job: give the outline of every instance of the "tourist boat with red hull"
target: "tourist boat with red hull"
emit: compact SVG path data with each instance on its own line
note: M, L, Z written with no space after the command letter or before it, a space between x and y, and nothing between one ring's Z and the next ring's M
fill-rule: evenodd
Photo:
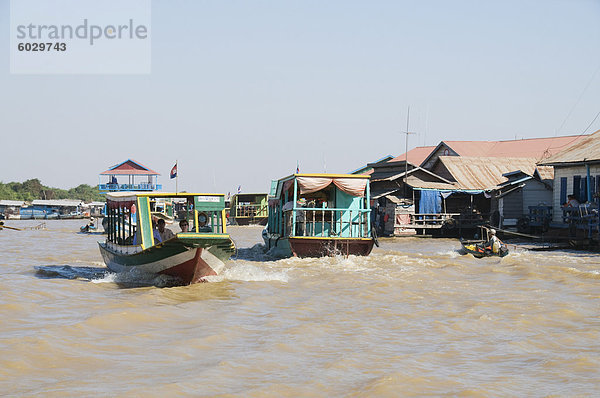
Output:
M224 267L224 263L235 252L235 246L226 230L224 194L154 193L114 192L107 194L107 204L108 234L105 242L99 242L100 251L107 266L111 271L119 273L135 270L145 274L163 274L178 278L182 285L206 281L206 277L218 275ZM154 214L160 216L161 212L154 212L152 207L156 200L185 200L185 211L178 215L179 219L188 221L189 231L176 233L170 238L162 242L158 240L157 231L153 227Z
M330 255L369 255L373 247L374 241L371 228L369 194L369 176L345 174L295 174L273 182L269 204L269 217L267 226L263 232L263 238L270 253L275 256L320 257Z

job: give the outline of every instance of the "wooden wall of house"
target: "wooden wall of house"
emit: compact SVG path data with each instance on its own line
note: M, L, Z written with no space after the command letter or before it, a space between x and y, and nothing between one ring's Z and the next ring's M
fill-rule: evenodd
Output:
M553 193L552 189L541 182L536 180L529 180L523 188L523 197L522 210L524 215L529 214L529 206L552 206L553 197Z
M503 197L503 219L520 219L523 215L523 189L518 189L509 193Z
M425 169L432 171L432 169L440 156L458 156L458 154L443 143L442 144L436 151L435 151L427 162L421 166Z
M437 163L436 163L434 169L429 171L431 171L441 177L446 179L450 181L454 181L454 177L452 175L442 163L441 161Z
M566 195L572 194L575 190L574 184L575 176L579 176L583 179L587 179L587 170L586 166L574 166L570 167L554 167L553 197L552 201L553 209L553 222L562 222L562 214L561 207L563 204L561 196L561 190L563 190L561 182L562 178L566 178ZM600 171L600 165L590 165L590 174L594 181L594 191L599 191Z

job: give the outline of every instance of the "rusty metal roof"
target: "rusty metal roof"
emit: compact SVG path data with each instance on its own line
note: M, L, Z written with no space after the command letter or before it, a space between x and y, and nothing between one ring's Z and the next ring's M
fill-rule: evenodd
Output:
M416 147L407 152L392 159L388 161L388 163L397 162L404 162L408 154L408 162L419 167L423 162L431 153L437 146L424 146L422 147Z
M547 158L575 144L587 136L563 136L561 137L537 138L515 140L497 141L442 141L461 156L467 156L478 157L482 156L489 157L533 158L537 158L539 160Z
M540 161L568 148L573 145L586 138L586 134L576 136L568 136L499 141L442 141L435 147L421 164L423 164L430 160L439 149L445 146L449 148L459 156L476 157L485 157L535 158Z
M508 158L488 157L440 156L440 160L444 166L456 180L455 189L459 189L472 190L477 189L490 190L507 180L503 174L518 170L532 176L536 168L536 158Z
M553 180L554 178L554 168L551 166L542 166L538 165L536 169L541 180Z
M600 162L600 129L591 135L587 136L581 136L585 139L580 140L575 144L564 150L540 162L540 165L551 166L557 166L590 162Z
M129 159L116 165L99 174L102 175L161 175L138 162L131 159Z

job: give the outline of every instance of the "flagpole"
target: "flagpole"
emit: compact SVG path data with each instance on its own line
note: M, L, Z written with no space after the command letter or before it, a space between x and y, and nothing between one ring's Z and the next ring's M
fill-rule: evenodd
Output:
M176 160L176 172L177 170L176 177L176 195L178 192L178 160Z

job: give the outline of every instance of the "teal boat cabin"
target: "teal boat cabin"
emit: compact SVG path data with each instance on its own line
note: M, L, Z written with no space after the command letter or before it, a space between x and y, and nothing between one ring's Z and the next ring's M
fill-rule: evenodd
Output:
M316 257L335 254L352 255L367 255L371 252L374 242L371 229L369 193L369 176L345 174L295 174L273 182L269 205L268 223L263 235L267 248L276 256Z

